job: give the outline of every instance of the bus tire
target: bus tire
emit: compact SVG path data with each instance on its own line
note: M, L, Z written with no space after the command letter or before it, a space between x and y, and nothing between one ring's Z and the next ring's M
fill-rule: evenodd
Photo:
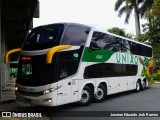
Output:
M96 94L94 94L94 101L97 102L101 102L105 100L107 96L107 92L106 88L102 85L100 84L98 87Z
M146 86L146 81L144 79L143 82L141 85L141 89L142 91L145 90Z
M138 92L140 91L141 85L140 81L138 80L136 84L136 88L135 91Z
M82 91L81 98L80 102L79 100L79 105L85 106L89 105L92 101L93 97L93 92L91 88L87 86L85 86Z

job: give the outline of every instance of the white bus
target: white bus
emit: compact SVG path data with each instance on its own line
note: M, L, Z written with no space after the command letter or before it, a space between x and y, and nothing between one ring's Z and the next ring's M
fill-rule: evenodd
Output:
M82 105L89 105L92 101L100 102L106 99L108 95L130 90L134 90L138 91L143 90L147 87L152 79L151 68L153 66L152 55L152 47L148 45L116 35L106 32L100 31L92 27L87 26L79 24L71 23L58 23L56 24L46 25L38 27L32 30L26 38L22 48L15 49L10 51L6 54L6 64L8 61L8 56L15 52L20 52L18 67L18 74L16 84L16 101L46 106L56 106L65 104L69 103L78 102ZM22 68L27 67L27 72Z

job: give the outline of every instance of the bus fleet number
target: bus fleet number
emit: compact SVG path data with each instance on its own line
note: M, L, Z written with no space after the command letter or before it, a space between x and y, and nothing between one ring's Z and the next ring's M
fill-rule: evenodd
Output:
M96 58L98 59L102 59L102 55L97 55Z

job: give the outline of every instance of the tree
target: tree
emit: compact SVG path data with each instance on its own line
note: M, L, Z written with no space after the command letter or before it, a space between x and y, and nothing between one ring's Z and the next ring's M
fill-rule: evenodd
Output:
M117 27L113 27L113 28L107 30L107 31L121 36L125 37L125 30Z
M150 11L154 2L154 0L143 0L142 4L139 10L139 11L141 18L145 18L144 17L146 18L146 13L147 15Z
M145 35L147 35L149 40L150 40L151 43L155 43L159 42L160 38L160 11L159 13L160 7L160 0L151 0L150 3L152 4L147 6L146 4L146 12L142 11L144 12L141 13L145 12L144 13L145 18L149 19L148 23L144 24L143 26L143 30L145 33ZM143 11L144 10L144 9L143 5L144 6L143 4L141 10L143 7Z
M144 16L148 21L143 26L143 31L145 32L143 36L139 36L138 39L142 41L147 40L151 43L153 50L153 52L154 60L159 62L156 62L156 65L159 69L160 67L160 11L159 13L160 7L160 0L144 0L144 2L141 7L140 9L141 13L141 16Z
M125 32L125 30L117 27L113 27L113 28L107 30L107 31L118 35L132 39L133 37L133 35Z
M125 23L128 23L129 21L130 16L132 11L134 10L135 16L135 23L136 31L136 35L137 37L140 33L140 25L139 14L139 10L138 5L144 0L117 0L115 4L115 11L118 11L119 12L118 15L120 17L124 14L126 14L125 21ZM125 4L123 7L122 4L125 3Z
M147 19L149 23L151 23L151 19L153 18L149 17L151 13L151 9L154 2L154 0L143 0L143 2L139 10L141 18L143 18ZM151 26L149 27L150 31L152 31L152 27Z

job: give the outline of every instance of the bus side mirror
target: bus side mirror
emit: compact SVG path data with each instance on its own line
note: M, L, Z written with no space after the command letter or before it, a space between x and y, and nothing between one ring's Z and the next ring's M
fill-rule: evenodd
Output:
M9 50L5 55L4 60L5 64L8 64L9 59L9 55L14 53L19 52L23 49L20 48L16 48L18 49Z
M66 49L68 49L72 47L71 45L60 45L58 46L57 46L50 48L48 52L47 53L46 58L46 62L47 64L51 64L54 53L61 50Z

